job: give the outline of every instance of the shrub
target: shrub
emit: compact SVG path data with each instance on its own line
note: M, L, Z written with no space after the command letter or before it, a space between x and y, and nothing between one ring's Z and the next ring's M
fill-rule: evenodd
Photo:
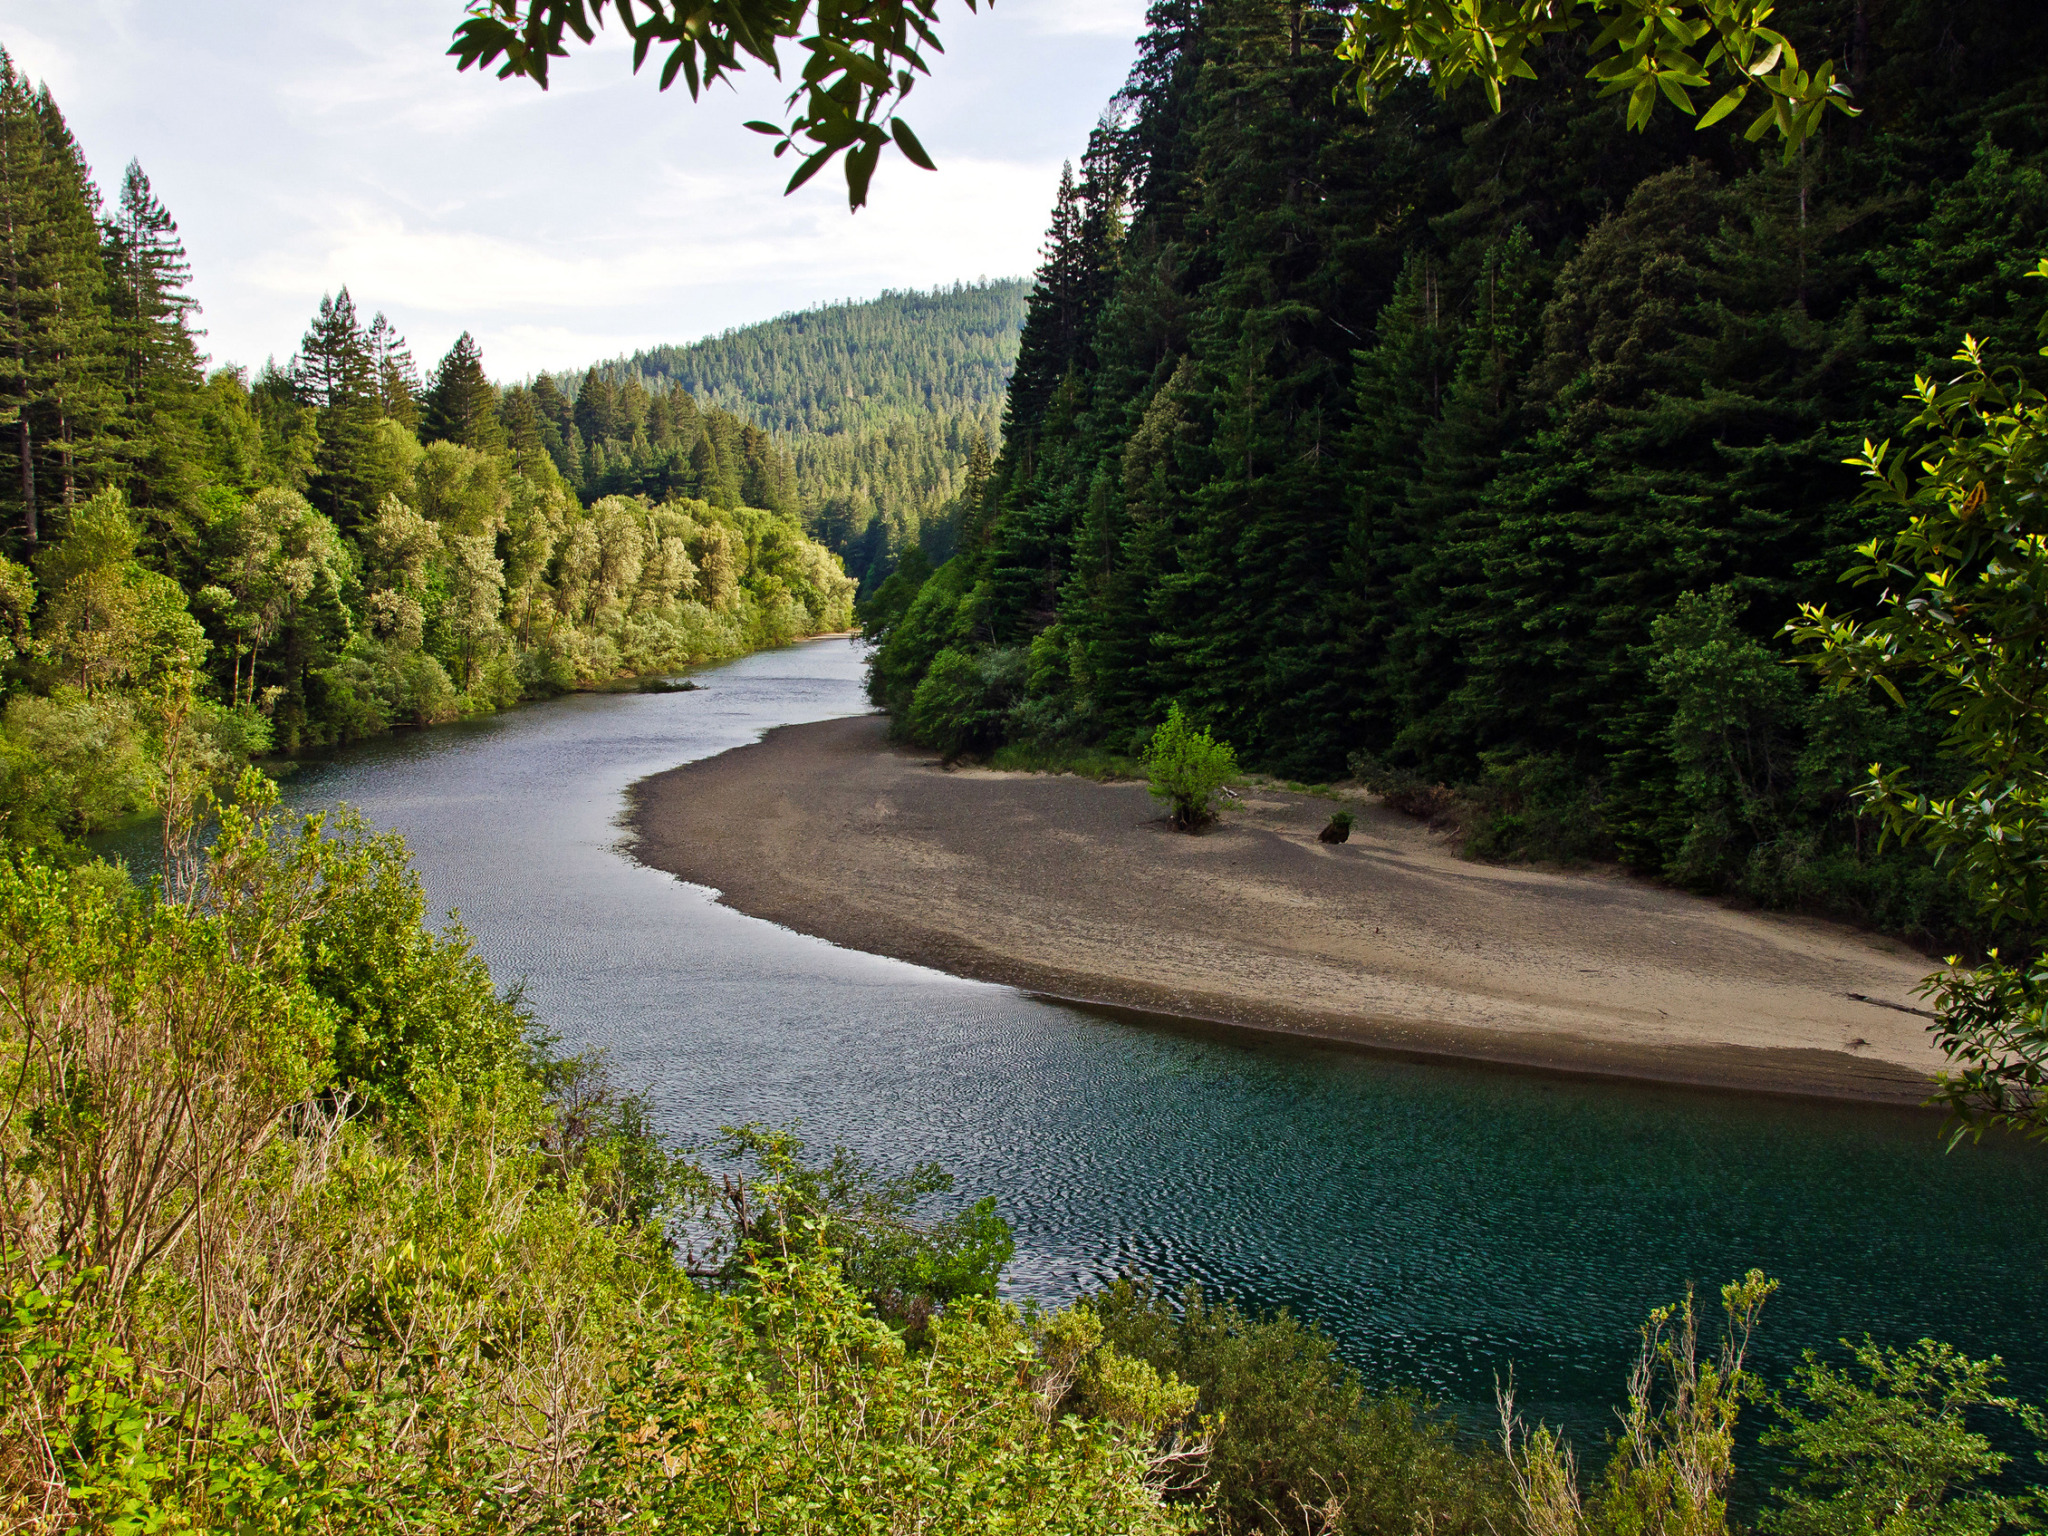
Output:
M2011 1458L1971 1425L1968 1417L2021 1416L2038 1430L2039 1418L1997 1390L1999 1359L1973 1360L1949 1346L1924 1339L1907 1349L1881 1348L1867 1338L1852 1348L1853 1366L1838 1370L1809 1351L1791 1381L1792 1393L1773 1399L1778 1421L1763 1437L1764 1443L1782 1448L1795 1474L1792 1486L1775 1489L1778 1504L1757 1523L1766 1536L1829 1536L1838 1531L1911 1528L1935 1536L1961 1536L2033 1525L2024 1502L1998 1485Z
M1174 827L1191 832L1215 820L1213 803L1216 793L1238 773L1234 750L1226 743L1215 741L1206 727L1193 731L1177 701L1155 732L1145 752L1145 764L1151 780L1151 794L1170 805Z
M905 723L911 739L939 750L948 763L966 754L990 751L1003 741L1009 709L1022 691L1026 661L1021 647L973 655L949 647L938 654L912 696Z
M1508 1529L1504 1467L1490 1451L1461 1446L1453 1423L1408 1391L1371 1392L1322 1331L1283 1312L1264 1318L1248 1315L1231 1302L1212 1302L1195 1286L1177 1300L1161 1294L1145 1279L1123 1279L1079 1302L1101 1320L1104 1344L1200 1391L1199 1411L1220 1421L1202 1490L1213 1500L1205 1530L1232 1532L1318 1531L1333 1536L1410 1536L1415 1531L1468 1536Z
M1437 826L1447 825L1455 819L1459 796L1443 783L1433 783L1411 770L1390 764L1367 751L1351 754L1348 764L1352 777L1369 792L1379 796L1389 808Z
M1601 814L1600 795L1565 759L1555 756L1507 757L1488 757L1484 777L1471 792L1471 818L1466 828L1465 857L1491 860L1569 864L1612 858L1615 849Z

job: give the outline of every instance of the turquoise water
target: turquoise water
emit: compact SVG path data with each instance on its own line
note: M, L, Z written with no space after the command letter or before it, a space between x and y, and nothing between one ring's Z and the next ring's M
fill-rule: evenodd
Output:
M1493 1380L1512 1366L1526 1407L1587 1437L1607 1428L1646 1308L1760 1266L1783 1282L1766 1312L1759 1363L1781 1377L1804 1349L1865 1332L1894 1343L1929 1335L2006 1358L2022 1391L2048 1398L2041 1343L2048 1335L2048 1152L2002 1144L1941 1152L1936 1117L1917 1112L1604 1084L1412 1063L1076 1009L835 947L720 908L707 893L635 864L619 850L623 789L646 774L744 744L772 725L860 712L860 653L843 641L818 641L707 672L697 693L576 696L479 722L378 740L292 775L286 797L308 810L344 799L408 837L433 901L458 908L500 981L523 980L533 1009L568 1044L605 1046L624 1082L649 1090L665 1129L691 1142L743 1118L799 1123L818 1144L842 1142L890 1166L933 1156L957 1174L961 1194L995 1193L1018 1236L1009 1290L1053 1299L1132 1268L1316 1317L1371 1378L1411 1383L1470 1413L1491 1402Z

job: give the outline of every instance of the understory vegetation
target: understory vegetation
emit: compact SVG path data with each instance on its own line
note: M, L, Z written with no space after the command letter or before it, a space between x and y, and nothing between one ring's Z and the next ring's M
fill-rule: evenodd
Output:
M1058 195L1007 401L1001 454L953 559L866 597L875 700L915 739L1052 755L1064 747L1135 756L1172 706L1235 747L1247 768L1319 783L1354 773L1437 816L1455 807L1474 852L1495 858L1612 859L1695 890L1849 917L1924 941L1984 945L2004 939L1916 848L1902 849L1856 812L1866 767L1879 760L1937 795L1960 782L1940 746L1949 720L1920 679L1900 679L1901 701L1823 687L1780 633L1805 601L1844 608L1857 545L1894 524L1848 463L1867 440L1905 442L1910 383L1977 335L1993 368L2028 354L2048 289L2024 275L2048 244L2048 21L1986 0L1784 0L1769 20L1852 85L1860 116L1834 116L1793 155L1668 111L1631 130L1627 102L1585 82L1596 27L1541 39L1495 114L1476 85L1440 97L1422 72L1390 79L1367 115L1347 90L1344 8L1268 0L1158 0L1130 77Z
M663 672L849 627L855 586L836 556L806 535L783 491L795 472L764 431L675 390L627 389L609 405L595 471L566 477L551 455L553 385L495 387L466 334L423 382L402 340L381 315L364 321L346 290L325 300L288 366L203 373L178 227L133 163L109 212L55 101L0 56L0 286L7 294L0 415L0 842L56 847L159 800L166 719L175 712L224 759L333 745L403 724L432 724L622 677ZM642 474L602 456L618 435L649 450Z

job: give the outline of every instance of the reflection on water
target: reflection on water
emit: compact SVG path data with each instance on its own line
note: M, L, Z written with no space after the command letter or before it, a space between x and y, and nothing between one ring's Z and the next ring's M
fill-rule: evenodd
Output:
M695 1141L736 1120L799 1121L817 1143L841 1142L890 1165L936 1156L970 1193L994 1192L1018 1233L1012 1291L1054 1298L1126 1268L1318 1317L1372 1377L1408 1381L1461 1406L1490 1402L1493 1377L1512 1363L1529 1409L1597 1434L1605 1426L1646 1307L1760 1266L1785 1282L1766 1312L1761 1364L1781 1377L1804 1349L1865 1332L1897 1342L1928 1335L2006 1357L2026 1394L2046 1396L2039 1343L2047 1333L2048 1155L2000 1145L1940 1153L1932 1117L1910 1112L1608 1085L1398 1062L1220 1032L1133 1024L838 948L739 915L618 853L623 789L643 775L747 743L768 727L861 711L859 651L825 640L721 667L697 693L576 696L488 720L377 741L292 776L286 798L308 809L345 800L408 837L434 903L458 908L500 981L523 980L535 1013L570 1046L603 1045L626 1083L650 1090L665 1129Z

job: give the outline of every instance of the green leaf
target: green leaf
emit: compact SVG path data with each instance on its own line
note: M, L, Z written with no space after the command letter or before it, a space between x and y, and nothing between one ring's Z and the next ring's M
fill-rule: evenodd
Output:
M906 122L901 117L891 117L890 130L899 149L912 163L926 170L936 170L935 164Z
M1702 116L1697 126L1701 130L1716 124L1739 107L1747 94L1747 87L1736 87L1721 98Z
M1695 109L1683 86L1679 82L1679 77L1666 72L1655 77L1657 84L1667 98L1688 115L1695 115Z
M836 151L828 147L807 157L793 174L785 188L785 195L792 194L814 176L829 160Z
M1641 81L1631 93L1627 119L1629 129L1639 129L1647 123L1653 109L1656 90L1654 76Z

